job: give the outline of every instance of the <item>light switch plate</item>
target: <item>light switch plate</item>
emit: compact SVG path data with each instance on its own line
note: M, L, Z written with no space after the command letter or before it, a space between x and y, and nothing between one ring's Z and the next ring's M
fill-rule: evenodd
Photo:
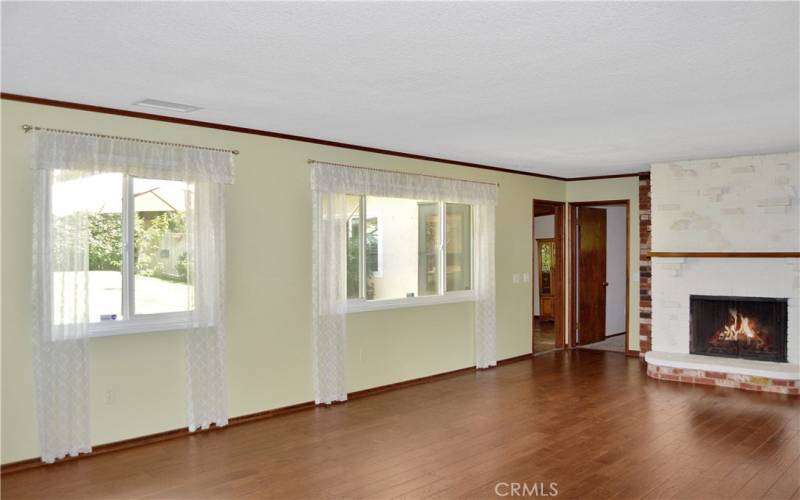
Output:
M514 273L512 277L512 281L515 285L516 284L520 283L520 276L518 273Z
M523 274L523 281L524 283L528 283L530 280L530 274L527 272Z

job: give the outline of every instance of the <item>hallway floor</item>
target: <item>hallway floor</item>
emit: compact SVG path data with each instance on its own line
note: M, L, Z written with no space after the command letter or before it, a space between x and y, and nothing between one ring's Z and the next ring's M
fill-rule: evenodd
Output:
M625 353L625 335L614 335L601 341L589 344L583 346L579 346L580 349L585 349L607 351L614 352Z
M534 350L536 354L540 354L546 352L556 349L555 338L555 323L552 321L543 321L538 318L534 318Z

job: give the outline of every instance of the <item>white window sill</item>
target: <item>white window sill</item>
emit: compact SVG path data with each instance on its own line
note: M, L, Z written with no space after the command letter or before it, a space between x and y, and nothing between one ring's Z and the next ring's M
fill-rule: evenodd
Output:
M383 310L406 308L433 305L466 302L472 302L476 300L476 295L474 291L468 291L448 292L442 295L419 296L394 299L373 300L355 299L348 300L347 313L356 313Z
M153 332L161 332L181 330L185 330L191 327L188 314L184 313L165 313L161 314L155 314L138 316L130 320L112 320L90 323L89 328L89 337L93 338Z

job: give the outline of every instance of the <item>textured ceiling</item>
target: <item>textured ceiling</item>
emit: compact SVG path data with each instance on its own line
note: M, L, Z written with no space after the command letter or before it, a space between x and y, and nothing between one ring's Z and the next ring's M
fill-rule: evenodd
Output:
M145 3L2 3L2 91L146 112L130 103L147 97L203 106L203 111L177 116L568 177L635 172L652 162L799 149L800 131L799 65L799 3Z

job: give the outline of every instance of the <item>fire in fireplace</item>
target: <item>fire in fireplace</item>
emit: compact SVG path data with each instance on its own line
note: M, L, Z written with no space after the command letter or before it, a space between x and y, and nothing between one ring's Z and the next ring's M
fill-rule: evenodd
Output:
M691 295L690 300L691 325L690 330L690 353L695 354L740 358L766 361L787 362L787 299L744 297L706 296Z

